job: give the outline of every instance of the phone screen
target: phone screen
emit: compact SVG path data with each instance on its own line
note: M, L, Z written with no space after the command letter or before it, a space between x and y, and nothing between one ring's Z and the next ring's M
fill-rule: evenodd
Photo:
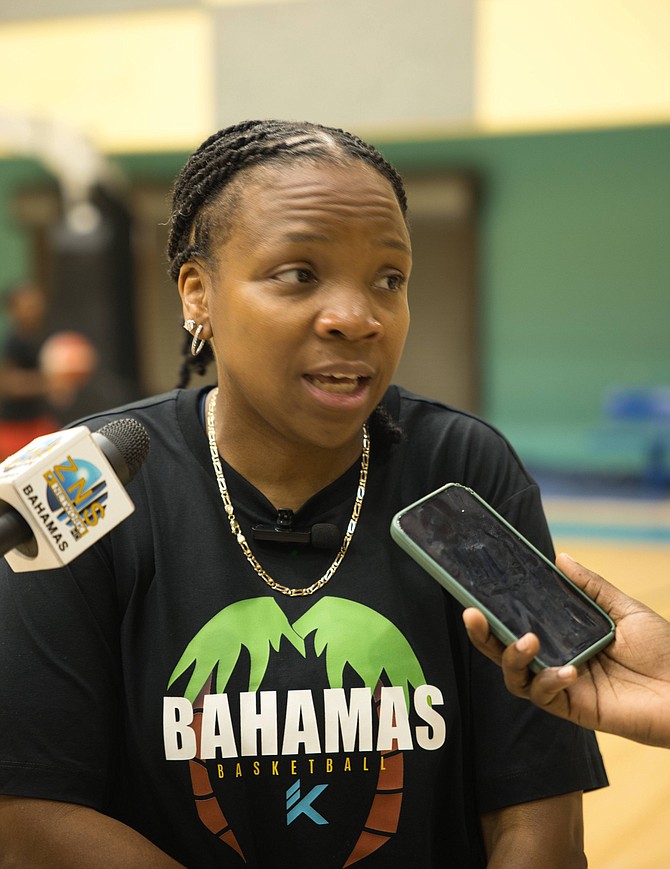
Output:
M613 625L608 616L561 574L558 570L473 493L465 487L453 483L399 514L395 520L404 534L442 570L432 573L450 591L459 586L466 594L455 594L463 602L467 599L485 609L517 638L529 631L536 633L541 642L540 663L545 666L560 666L604 646L613 637Z

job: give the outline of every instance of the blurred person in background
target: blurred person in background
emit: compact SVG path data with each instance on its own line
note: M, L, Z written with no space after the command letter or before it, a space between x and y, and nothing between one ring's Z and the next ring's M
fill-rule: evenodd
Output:
M93 408L88 393L98 367L98 354L91 340L81 332L70 330L49 334L46 296L42 288L35 281L23 281L11 287L3 294L9 325L0 360L0 462L15 453L37 437L58 430L61 426L115 398L113 392L104 398L96 394L97 402Z
M44 290L35 282L26 280L15 284L8 288L2 296L9 325L0 356L0 461L13 454L36 437L53 431L59 427L58 418L49 398L50 383L40 365L40 352L46 336L46 323L47 305Z
M94 401L90 399L89 393L95 381L99 366L99 355L92 341L80 331L58 331L45 340L40 350L39 357L39 364L47 384L49 400L61 423L65 424L97 409L106 404L115 402L115 395L110 389L108 394L103 396L96 392Z

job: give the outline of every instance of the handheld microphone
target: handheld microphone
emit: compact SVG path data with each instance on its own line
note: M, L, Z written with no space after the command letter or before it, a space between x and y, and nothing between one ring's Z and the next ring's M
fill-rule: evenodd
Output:
M255 525L252 530L253 539L281 543L289 543L308 544L317 549L334 549L340 544L340 533L336 525L327 523L316 523L308 529L300 530L292 528L293 516L293 511L287 508L279 508L275 525Z
M124 488L134 477L144 461L149 450L149 437L143 425L133 418L114 420L93 434L85 425L39 437L0 464L0 552L15 572L61 567L70 562L130 515L135 508Z

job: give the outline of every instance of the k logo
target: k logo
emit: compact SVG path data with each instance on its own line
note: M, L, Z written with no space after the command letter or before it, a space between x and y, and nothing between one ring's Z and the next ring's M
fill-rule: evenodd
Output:
M291 824L294 820L302 814L306 815L315 823L321 825L329 823L312 805L314 801L329 785L318 785L314 787L303 797L301 797L301 783L298 779L286 792L287 826Z

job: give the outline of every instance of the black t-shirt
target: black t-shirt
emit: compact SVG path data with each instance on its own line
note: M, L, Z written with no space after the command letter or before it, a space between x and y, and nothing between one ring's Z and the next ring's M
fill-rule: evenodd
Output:
M391 387L384 402L405 431L404 441L390 446L373 432L367 490L350 549L332 579L312 596L289 597L273 592L245 559L225 516L197 408L197 391L177 391L137 403L114 414L139 418L152 438L148 458L128 490L137 508L133 515L64 570L14 575L5 565L0 576L3 635L0 645L0 792L83 803L125 821L191 869L215 867L390 867L485 866L478 814L525 801L602 786L607 782L593 734L540 712L506 693L498 669L470 647L462 625L460 605L390 540L389 525L395 512L447 482L461 482L474 489L548 556L554 557L537 489L502 436L479 419ZM336 552L251 541L253 552L270 575L287 586L308 586L326 572ZM358 462L296 512L295 527L332 522L345 534L360 476ZM277 512L261 493L223 463L237 519L250 542L252 525L273 523ZM87 422L95 430L114 415L102 413Z

